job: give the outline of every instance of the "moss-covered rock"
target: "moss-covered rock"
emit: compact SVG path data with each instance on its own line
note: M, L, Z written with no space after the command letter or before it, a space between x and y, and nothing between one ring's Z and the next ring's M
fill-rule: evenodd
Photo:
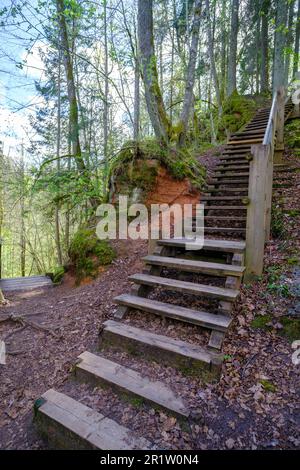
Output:
M254 115L256 110L256 105L253 99L238 95L237 91L234 91L231 96L227 98L223 105L223 111L219 127L220 132L232 133L237 131L243 127Z
M187 178L195 189L200 189L204 183L205 173L205 169L201 166L193 155L186 149L167 148L159 143L155 138L149 138L138 142L132 141L127 141L113 162L110 170L111 192L132 196L132 193L138 189L143 193L141 199L145 199L148 193L154 188L159 170L161 166L167 169L171 176L179 180Z
M99 267L110 264L116 255L115 251L107 240L99 240L96 235L95 229L87 228L80 228L75 234L71 242L69 250L69 255L71 263L74 266L77 284L79 284L84 277L93 277L97 275Z

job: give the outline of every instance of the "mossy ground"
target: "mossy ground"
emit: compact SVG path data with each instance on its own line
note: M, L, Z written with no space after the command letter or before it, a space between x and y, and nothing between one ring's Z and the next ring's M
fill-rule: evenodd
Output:
M300 158L300 119L296 119L291 121L285 126L285 142L289 148L293 149L293 153L296 157Z
M223 107L223 111L219 127L221 134L225 131L232 133L237 131L243 127L254 116L257 106L254 100L245 97L240 95L235 91L232 95L225 100Z
M79 284L83 278L96 276L98 271L99 266L102 266L110 264L116 255L115 251L107 240L99 240L96 235L95 230L90 228L82 228L77 231L72 240L70 245L69 252L70 259L75 268L76 280L77 284Z
M278 321L282 325L282 329L277 330L279 335L284 337L288 339L288 341L292 342L295 340L299 339L300 335L300 319L296 318L297 319L286 316L282 316ZM272 323L272 319L271 315L264 315L262 316L256 316L251 324L252 328L263 329L269 331L271 331L273 327Z

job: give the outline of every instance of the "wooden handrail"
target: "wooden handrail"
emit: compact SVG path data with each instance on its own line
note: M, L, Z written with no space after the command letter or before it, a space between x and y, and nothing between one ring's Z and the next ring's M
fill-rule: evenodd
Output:
M276 92L273 98L272 105L266 130L264 136L263 145L266 145L271 144L273 131L273 125L275 120L276 122L277 108L277 94Z

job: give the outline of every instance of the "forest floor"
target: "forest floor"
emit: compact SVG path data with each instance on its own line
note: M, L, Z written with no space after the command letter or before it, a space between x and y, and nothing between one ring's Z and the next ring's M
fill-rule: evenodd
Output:
M296 172L289 179L290 187L275 196L275 204L285 209L280 214L284 232L279 238L270 242L266 250L264 275L251 286L244 286L234 311L234 320L223 347L225 359L219 383L206 385L196 378L191 378L176 370L123 353L106 350L105 355L166 383L186 399L193 412L193 422L184 427L174 418L143 404L124 401L108 389L93 388L89 385L75 383L71 374L78 355L86 350L96 351L99 332L104 321L112 317L116 308L112 301L116 295L129 291L128 275L140 271L142 267L141 257L147 252L146 242L117 242L118 259L90 284L75 288L66 283L58 287L7 294L10 304L0 309L0 336L7 346L7 364L0 366L0 449L40 449L45 447L35 431L33 423L33 405L35 400L48 389L52 387L82 401L149 439L162 449L300 449L299 366L292 364L292 339L299 339L300 297L299 276L300 225L299 208L300 192L300 173ZM180 333L180 327L170 320L153 317L152 328L166 332L171 335ZM200 336L197 327L190 327L187 339L182 326L182 339L197 343ZM29 322L22 324L13 320L1 321L7 314L23 315ZM211 151L200 160L211 164L217 160ZM293 331L287 338L286 315L296 324L287 323ZM135 323L142 327L143 319L136 316ZM297 330L299 337L292 338Z

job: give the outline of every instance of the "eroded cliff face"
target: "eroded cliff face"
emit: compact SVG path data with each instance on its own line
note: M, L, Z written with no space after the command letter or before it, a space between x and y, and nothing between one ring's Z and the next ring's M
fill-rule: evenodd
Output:
M188 179L186 178L182 180L175 180L166 169L160 166L157 175L154 188L147 196L145 202L146 205L166 203L170 205L175 203L181 205L190 203L195 204L200 202L200 191L192 187L192 186Z
M134 177L132 180L128 174L128 170L124 166L122 175L114 175L110 190L110 201L117 204L119 195L128 195L128 204L138 202L150 207L151 204L161 204L165 203L170 205L174 203L180 204L195 203L200 203L200 191L192 186L188 178L179 180L174 178L166 168L161 165L157 160L151 159L147 160L139 160L135 161ZM136 176L140 170L140 177ZM142 177L148 173L146 179Z

